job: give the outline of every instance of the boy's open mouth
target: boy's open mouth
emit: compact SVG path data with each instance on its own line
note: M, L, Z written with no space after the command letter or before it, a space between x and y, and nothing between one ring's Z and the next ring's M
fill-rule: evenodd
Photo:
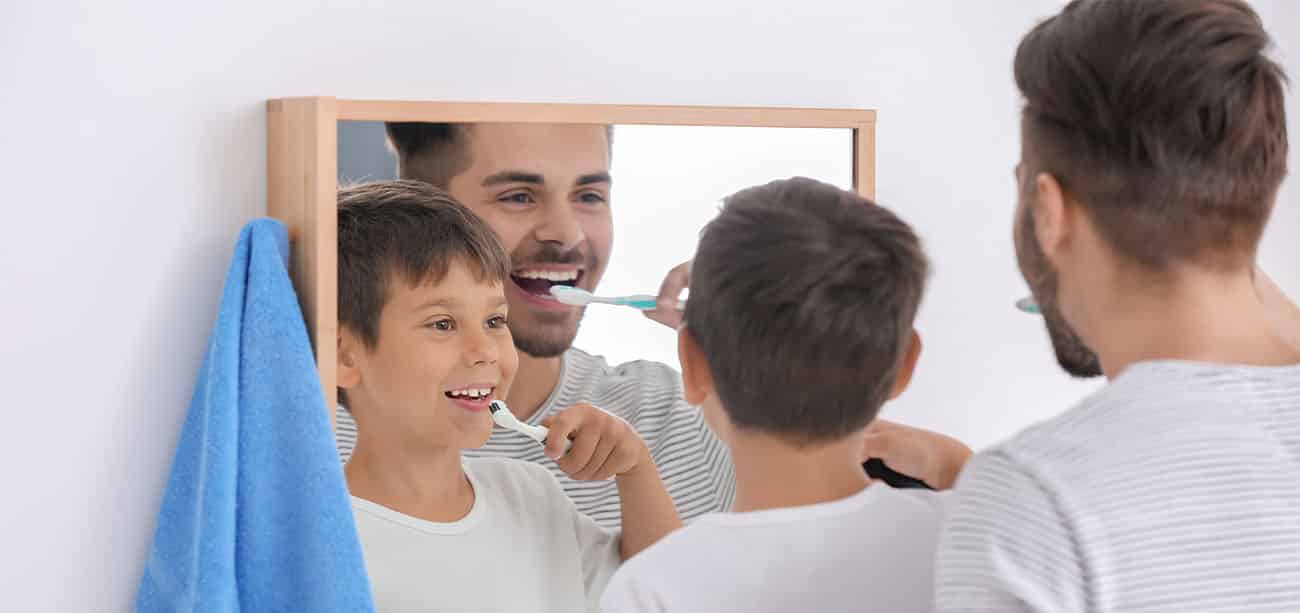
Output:
M495 386L476 384L468 387L453 390L445 391L444 395L455 403L463 408L473 411L485 410L494 397Z
M555 285L563 285L575 287L585 272L581 270L554 271L522 269L514 271L511 275L512 282L522 290L531 295L551 300L550 288Z

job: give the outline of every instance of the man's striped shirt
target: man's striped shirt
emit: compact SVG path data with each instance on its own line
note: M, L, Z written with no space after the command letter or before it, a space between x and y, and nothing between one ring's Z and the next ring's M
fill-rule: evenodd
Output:
M1078 407L974 458L960 477L939 549L937 573L937 611L1058 612L1300 612L1300 365L1285 367L1226 366L1183 362L1151 362L1134 365Z

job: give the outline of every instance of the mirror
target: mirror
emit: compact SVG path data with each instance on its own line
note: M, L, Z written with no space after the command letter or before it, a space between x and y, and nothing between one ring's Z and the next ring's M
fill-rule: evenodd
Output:
M790 176L807 176L850 190L853 186L853 129L713 126L622 125L612 126L607 170L594 160L584 168L576 152L592 139L604 143L605 132L593 126L514 126L494 124L487 129L505 146L514 138L527 139L533 155L547 157L546 163L517 162L509 169L543 175L542 167L569 178L606 170L613 181L595 190L608 196L609 217L612 224L612 250L598 255L602 276L592 290L601 297L657 293L666 272L692 256L700 230L716 213L723 198L739 189ZM594 305L587 308L572 346L605 358L612 365L638 360L652 360L679 369L674 332L630 308ZM339 121L338 126L338 185L398 178L398 162L381 121ZM502 198L526 199L537 193L539 202L555 192L551 175L543 187L513 181L484 189L457 180L454 196L473 209L503 209ZM542 142L538 135L548 132L560 135L553 143ZM506 244L508 252L519 246Z
M567 611L600 594L612 554L627 558L677 523L729 508L735 495L734 471L725 448L683 396L674 330L624 306L566 307L550 297L554 285L570 285L603 296L656 295L667 271L692 257L701 228L716 215L723 198L741 189L798 174L874 196L874 112L839 110L378 102L309 98L272 101L268 109L268 192L271 214L287 223L292 239L292 273L313 339L322 382L346 473L366 566L378 601L424 593L428 569L449 564L448 573L465 571L459 556L447 553L458 539L411 545L469 521L481 499L498 510L496 531L522 534L510 556L493 556L494 571L517 577L562 567L551 562L588 555L529 545L556 527L570 526L586 535L561 541L602 543L591 585L573 586ZM454 290L418 286L396 292L419 321L398 329L414 331L367 368L352 331L338 331L338 186L398 178L417 179L443 189L485 222L509 255L508 326L520 359L510 390L497 392L511 341L505 334L457 335L469 325L500 331L500 294L459 277ZM421 226L415 202L438 207L438 196L418 186L403 186L411 195L399 223L383 226L357 244L388 240L410 228L402 244L424 246L433 226ZM529 482L527 502L504 494L494 500L489 482ZM628 534L652 533L647 542L614 540L610 531L640 521ZM558 414L581 426L561 434L540 429ZM352 411L335 406L340 367ZM634 469L628 458L656 467L658 477ZM587 454L560 455L564 438ZM419 498L403 492L426 487L443 492ZM439 295L442 290L461 296L493 295L461 301ZM599 450L605 450L598 466L581 466ZM637 502L622 506L624 485ZM618 454L623 467L604 472ZM454 340L432 352L426 343ZM556 447L548 458L538 440ZM437 509L411 501L437 500ZM469 222L466 233L487 230Z

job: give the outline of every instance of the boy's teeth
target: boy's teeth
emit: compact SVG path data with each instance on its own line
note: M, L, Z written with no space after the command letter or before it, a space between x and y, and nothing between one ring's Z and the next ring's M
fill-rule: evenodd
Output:
M449 393L453 396L460 397L468 397L474 399L478 399L489 396L492 390L490 389L472 389L456 390Z

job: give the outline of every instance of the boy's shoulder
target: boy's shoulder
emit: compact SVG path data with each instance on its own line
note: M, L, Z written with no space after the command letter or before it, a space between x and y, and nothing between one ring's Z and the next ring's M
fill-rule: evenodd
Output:
M918 552L933 551L951 499L946 493L915 490L897 490L876 484L850 499L805 507L790 507L743 513L710 513L686 525L626 562L610 583L607 602L611 605L644 599L678 599L690 594L714 593L720 589L715 582L722 578L734 587L760 585L764 577L798 567L801 573L828 560L862 555L866 564L871 552L880 548L897 554L893 563L902 568L928 570L929 556ZM785 554L758 562L751 558L753 551L770 551L781 547ZM826 549L844 548L839 552Z
M544 467L534 462L501 457L465 457L461 462L475 487L482 489L508 504L535 505L540 503L559 504L564 502L565 495L556 477Z

